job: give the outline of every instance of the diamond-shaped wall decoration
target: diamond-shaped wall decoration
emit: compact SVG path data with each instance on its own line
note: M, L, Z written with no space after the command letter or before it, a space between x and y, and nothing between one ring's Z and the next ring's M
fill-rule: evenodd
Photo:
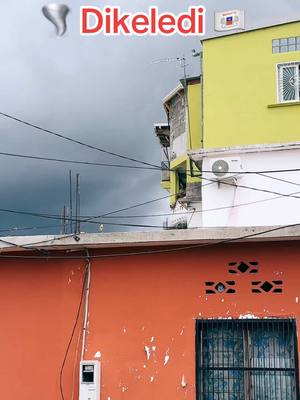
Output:
M258 263L257 261L252 261L248 262L244 261L240 261L238 262L232 262L228 263L229 268L228 272L232 274L245 273L258 273L258 267L257 269Z
M228 294L232 294L236 292L234 288L231 287L235 286L235 281L215 282L210 282L212 281L208 282L205 282L206 290L206 294L224 294L224 293Z
M282 290L283 281L279 281L275 280L277 281L253 281L252 284L252 293L282 293L283 289Z

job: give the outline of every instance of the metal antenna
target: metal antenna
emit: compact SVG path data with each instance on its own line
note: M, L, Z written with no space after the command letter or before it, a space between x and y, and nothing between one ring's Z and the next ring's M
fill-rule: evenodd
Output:
M80 176L77 172L76 177L76 213L75 234L80 234Z
M180 58L178 57L174 58L170 58L160 59L154 60L150 63L153 64L163 63L172 62L176 62L180 60Z
M63 211L63 234L66 234L66 207L64 204Z
M73 201L72 184L72 172L73 171L69 170L69 206L70 230L71 234L73 231L73 220L72 222L73 214Z
M179 59L180 63L180 67L183 68L183 76L185 84L186 87L186 83L187 75L186 70L188 66L187 62L186 64L186 59L184 55L183 54L182 58Z
M67 209L65 205L64 204L61 214L61 228L60 233L62 234L66 234L66 223L67 213Z
M186 67L187 69L188 65L186 62L186 58L184 55L181 57L169 58L153 60L151 64L155 64L173 62L179 62L180 67L183 68L184 76L185 81L187 77L186 71Z
M64 211L65 210L61 211L61 219L60 223L61 221L60 234L63 234L63 227L64 223L63 222L64 217L63 213L64 215Z

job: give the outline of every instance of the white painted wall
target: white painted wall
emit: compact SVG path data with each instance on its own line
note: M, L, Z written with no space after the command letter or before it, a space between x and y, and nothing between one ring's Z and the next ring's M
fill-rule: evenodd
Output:
M176 158L184 154L186 154L187 146L186 144L187 140L187 136L185 131L184 133L183 133L174 139L173 140L171 148L171 155L172 153L172 152L176 154Z
M299 198L291 198L249 189L214 183L203 187L202 192L202 209L201 218L195 213L188 227L197 227L202 218L203 227L258 226L283 225L300 223L300 170L295 172L269 173L265 175L294 182L294 184L280 181L256 174L250 174L240 175L237 181L238 185L246 186L273 191L283 194L293 194ZM250 153L241 152L233 156L241 158L244 171L255 171L289 169L300 168L300 149L290 150L285 150L277 151L267 151L265 152L260 150ZM223 155L219 155L205 156L203 159L203 171L207 170L212 159L221 159ZM211 179L211 175L203 172L203 185L210 183L205 178ZM228 207L223 210L208 211L219 207ZM225 152L223 156L228 157ZM258 202L254 204L248 204L248 203Z

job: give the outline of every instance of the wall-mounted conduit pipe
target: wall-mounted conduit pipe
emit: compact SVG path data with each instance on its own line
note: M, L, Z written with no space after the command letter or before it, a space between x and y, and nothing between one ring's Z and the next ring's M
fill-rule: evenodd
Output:
M89 298L90 288L91 274L91 270L90 255L88 250L86 250L87 257L86 274L87 274L86 279L86 287L85 289L86 293L85 293L84 310L83 331L82 336L82 342L81 357L81 361L84 360L85 347L86 343L86 338L88 321L89 307Z

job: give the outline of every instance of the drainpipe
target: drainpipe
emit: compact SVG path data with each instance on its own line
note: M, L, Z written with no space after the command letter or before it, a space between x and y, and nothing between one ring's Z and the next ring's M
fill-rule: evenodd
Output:
M201 92L201 139L202 149L204 146L204 100L204 81L203 76L204 78L203 69L203 52L201 52L200 57L201 69L200 78L201 86L200 84L201 90L200 88Z

